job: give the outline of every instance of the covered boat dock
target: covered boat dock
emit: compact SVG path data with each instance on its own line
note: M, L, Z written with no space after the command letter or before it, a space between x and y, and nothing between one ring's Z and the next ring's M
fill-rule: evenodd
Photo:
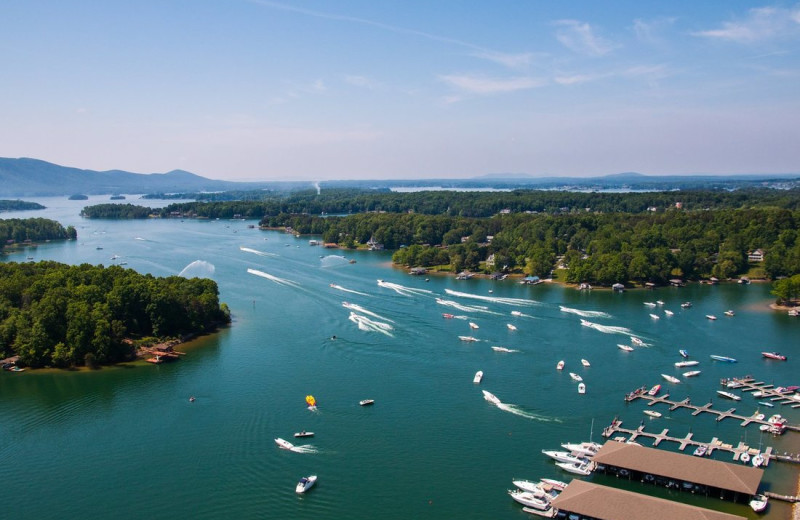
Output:
M558 509L559 514L564 513L570 518L588 518L604 520L656 520L671 519L694 520L744 520L746 517L725 513L672 501L574 479L559 496L553 500L553 507Z

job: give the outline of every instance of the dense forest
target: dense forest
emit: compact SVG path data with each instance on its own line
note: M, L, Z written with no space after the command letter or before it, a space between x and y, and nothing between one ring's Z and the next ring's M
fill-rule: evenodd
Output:
M77 238L77 232L73 226L69 226L65 228L60 224L52 220L41 218L33 218L29 219L0 219L0 239L4 245L8 245L16 243L23 243L27 241L35 242L47 240L68 239L73 239Z
M19 200L0 200L0 211L9 211L32 210L39 210L46 208L40 204L34 202L30 202Z
M49 366L66 367L97 363L102 364L130 360L134 354L132 339L150 337L161 339L209 330L218 324L230 322L228 306L219 303L217 283L208 279L173 277L159 278L116 266L106 268L86 264L75 266L46 261L35 263L14 263L0 264L0 357L19 355L18 365L36 367Z
M111 219L143 219L149 217L153 210L149 208L132 204L106 203L85 207L81 212L81 216L88 218Z

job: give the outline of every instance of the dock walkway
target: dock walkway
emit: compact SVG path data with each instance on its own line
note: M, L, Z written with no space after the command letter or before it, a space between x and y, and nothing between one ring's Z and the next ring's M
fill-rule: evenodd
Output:
M790 397L793 392L780 391L771 384L765 382L757 381L750 376L746 376L739 378L733 378L722 380L723 384L733 384L732 388L740 389L744 392L761 392L759 399L766 400L783 405L790 405L792 409L800 408L800 400Z

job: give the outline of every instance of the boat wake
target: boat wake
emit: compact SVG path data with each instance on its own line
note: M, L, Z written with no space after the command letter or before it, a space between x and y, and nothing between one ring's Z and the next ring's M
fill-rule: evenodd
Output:
M178 275L179 276L187 278L211 278L215 271L215 266L207 261L199 260L195 260L186 266Z
M393 337L393 334L389 331L393 330L393 326L389 324L369 319L365 316L354 313L356 312L351 312L348 319L356 324L360 330L371 332L377 332Z
M578 315L582 317L598 317L609 318L612 316L606 312L600 311L589 311L576 309L563 306L558 306L562 312L570 313Z
M304 445L300 446L293 446L288 450L296 453L311 454L319 452L317 448L312 445Z
M556 422L558 423L563 422L559 419L540 415L529 411L517 405L505 403L502 402L496 405L499 409L528 419L543 422Z
M608 326L595 323L582 319L581 322L582 325L599 331L608 334L615 334L632 335L633 333L631 330L625 327L613 326Z
M330 284L330 287L338 290L354 294L365 296L369 296L369 294L349 289L348 289L336 284Z
M301 287L298 283L287 279L283 279L267 273L257 270L248 268L247 272L254 275L265 278L276 283L280 285L295 287Z
M412 296L426 294L432 294L432 291L428 290L409 287L403 286L399 284L388 282L382 280L378 280L378 286L386 288L391 289L401 295L406 296Z
M444 300L438 297L435 301L439 304L452 307L465 312L478 312L492 314L497 315L501 314L488 310L488 307L482 306L475 306L463 305L451 300Z
M494 297L460 292L449 289L445 289L446 293L452 296L467 298L477 299L494 303L497 303L509 305L530 306L534 306L539 304L538 301L525 299L500 297Z
M359 305L346 302L342 302L342 306L353 311L357 311L363 314L371 316L375 318L393 323L394 321L390 319L368 310L364 308Z
M251 248L240 246L240 250L244 252L246 252L266 257L279 257L279 255L272 253L264 252L256 250Z

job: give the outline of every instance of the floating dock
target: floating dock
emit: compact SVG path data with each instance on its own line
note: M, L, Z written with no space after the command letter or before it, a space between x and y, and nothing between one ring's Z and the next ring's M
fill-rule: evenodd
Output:
M792 409L800 408L800 400L790 397L793 392L780 391L775 388L773 384L769 384L757 381L749 375L739 378L724 379L721 381L723 385L732 384L737 385L730 387L742 390L744 392L757 391L762 393L759 399L768 400L771 402L783 405L790 405Z

